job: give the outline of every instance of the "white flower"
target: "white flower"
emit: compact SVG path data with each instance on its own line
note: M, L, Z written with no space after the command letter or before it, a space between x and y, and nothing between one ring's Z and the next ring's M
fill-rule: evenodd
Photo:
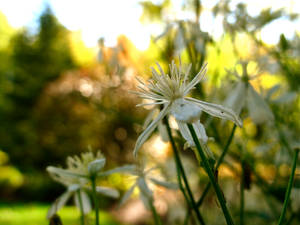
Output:
M201 78L205 75L207 68L205 64L198 74L188 83L188 77L191 66L190 64L188 68L184 74L180 65L178 69L173 61L170 65L170 75L164 73L159 64L157 64L159 71L159 73L152 67L152 78L146 83L139 79L137 79L140 83L138 87L139 91L135 93L141 98L153 101L150 103L140 104L137 106L154 105L162 105L162 109L158 115L149 125L139 137L134 150L134 156L140 148L158 125L161 120L169 113L174 116L177 122L186 124L187 123L192 123L200 132L198 132L199 137L198 138L203 140L207 139L205 131L198 121L201 113L203 111L213 116L225 119L231 120L241 127L242 125L242 121L231 109L215 104L202 101L187 96L192 89L201 81ZM179 126L181 132L183 135L184 131Z
M243 73L240 77L236 71L229 71L229 73L234 75L238 80L236 86L229 95L225 101L225 105L231 108L239 115L244 107L247 107L249 115L253 122L257 124L261 124L261 123L274 120L274 116L271 110L268 105L264 100L255 90L252 86L249 81L258 76L248 77L247 70L247 63L243 62L241 64L243 67Z
M60 210L67 202L73 195L75 203L75 204L78 209L80 209L80 206L78 196L78 190L79 192L81 197L84 215L90 212L91 210L91 202L88 195L87 194L79 185L74 184L72 185L67 186L67 190L61 195L57 198L51 206L49 210L48 209L47 218L50 219L54 214L55 216L56 212Z
M96 176L99 171L105 166L106 160L100 152L97 152L95 156L92 152L83 153L79 156L68 157L66 161L67 169L64 169L51 166L47 167L47 170L54 179L64 184L72 183L76 183L85 184L89 182L91 176Z
M156 178L154 173L152 172L157 169L159 169L157 167L153 167L149 169L145 169L144 166L137 167L136 168L135 170L130 173L135 176L135 181L134 183L124 195L120 201L120 205L124 204L130 197L136 187L139 188L140 199L141 199L145 206L145 207L149 209L149 201L152 201L153 197L153 193L150 187L150 183L170 189L178 189L178 185L175 183L166 182Z
M76 206L80 208L78 196L78 192L79 190L83 205L83 210L86 215L91 209L91 203L89 198L87 194L86 195L86 190L91 191L91 189L89 185L91 177L95 177L106 176L118 172L125 172L132 171L135 167L128 165L110 170L102 172L100 172L105 165L105 159L99 151L95 156L91 151L86 153L82 153L79 158L79 156L69 157L67 159L67 167L66 169L50 166L46 168L52 178L56 181L63 184L68 189L62 195L58 197L52 205L47 214L47 218L51 218L56 212L66 204L70 197L74 196ZM97 186L96 189L97 193L111 197L115 198L119 198L119 193L117 190L107 187L103 187Z

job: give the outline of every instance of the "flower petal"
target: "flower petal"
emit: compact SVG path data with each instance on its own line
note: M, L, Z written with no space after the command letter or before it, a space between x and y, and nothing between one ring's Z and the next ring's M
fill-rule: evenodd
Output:
M250 116L254 123L260 124L261 123L274 120L274 116L271 110L267 104L263 99L253 88L249 83L247 95L247 105Z
M68 191L71 192L76 192L79 188L80 190L80 185L78 184L72 184L68 186Z
M167 182L155 179L156 178L149 178L151 181L157 185L162 186L169 189L178 189L178 184L174 183Z
M177 121L179 121L187 123L191 123L195 121L195 120L199 120L201 113L201 108L197 106L197 105L182 98L178 99L176 99L171 106L170 110L172 115L176 118Z
M103 172L97 175L101 176L105 176L110 175L114 173L130 173L130 174L134 173L136 169L136 165L126 165L119 167Z
M57 175L62 177L71 178L87 178L87 175L86 175L82 173L75 173L70 171L66 169L63 169L51 166L48 166L46 170L50 173L54 175L56 174Z
M144 178L143 177L139 177L137 180L138 188L139 186L140 192L141 192L145 195L149 197L150 197L152 196L152 192L149 188Z
M151 209L150 204L150 202L152 197L150 197L146 195L142 192L140 192L140 196L139 194L141 200L143 203L146 209L150 210Z
M237 85L225 100L224 105L232 109L239 115L241 111L245 104L246 94L246 86L245 82L239 82Z
M156 114L160 112L159 111L158 107L154 106L148 114L145 120L143 125L143 129L146 129L147 127L151 122Z
M184 86L184 91L183 96L185 96L189 93L191 89L193 89L195 85L199 83L206 73L207 69L207 63L205 63L202 67L198 74L194 77L192 81L187 84L185 88Z
M136 186L136 184L134 184L130 189L126 191L126 192L123 196L119 204L119 206L123 205L130 197L132 194Z
M181 134L183 137L187 142L190 147L194 147L195 146L194 142L187 125L186 123L183 123L179 121L177 121L178 126ZM204 127L203 124L200 123L200 120L197 121L193 123L192 124L196 132L198 139L200 139L202 142L207 143L208 139L208 137L207 135Z
M64 206L70 197L73 192L69 192L67 191L65 192L61 195L61 196L56 199L54 203L53 203L48 211L47 215L47 219L49 219L55 214L57 214L55 213Z
M216 104L206 102L195 99L194 98L186 97L185 99L189 101L197 104L202 110L211 115L217 117L230 120L237 124L238 126L242 127L242 121L236 113L232 110L223 106Z
M88 195L82 190L80 190L80 194L82 202L83 210L84 214L88 214L91 210L92 208L90 199ZM75 206L76 205L79 210L80 208L80 204L78 196L78 194L76 193L74 198L75 202Z
M138 151L151 134L154 130L158 124L159 121L168 113L169 107L169 103L167 103L164 107L159 114L151 123L142 133L138 138L133 152L134 156L136 156Z
M165 124L163 122L159 122L158 127L159 134L161 138L161 139L163 142L167 142L169 141L169 137L167 132L167 128Z
M205 143L207 143L208 139L208 136L207 136L205 128L202 123L201 124L199 119L198 121L197 121L192 124L196 132L198 139L202 140Z
M91 175L95 175L105 166L106 160L105 158L100 158L102 159L97 159L93 161L88 164L88 170Z
M116 190L112 188L107 187L103 187L97 186L96 189L97 193L98 193L114 198L118 198L119 196L119 192Z
M180 132L182 136L189 144L190 145L194 144L193 143L193 140L191 135L190 134L187 126L186 123L185 123L178 121L177 120L178 127Z

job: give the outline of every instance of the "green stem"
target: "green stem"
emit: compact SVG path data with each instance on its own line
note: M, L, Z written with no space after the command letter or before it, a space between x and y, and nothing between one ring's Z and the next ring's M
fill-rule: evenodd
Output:
M84 212L82 200L81 195L81 190L79 189L78 188L77 192L79 203L81 215L80 217L81 219L81 225L84 225Z
M217 170L223 161L223 160L225 156L228 151L230 145L233 139L236 128L237 127L236 124L234 124L230 135L226 144L223 150L221 155L218 160L215 167L215 170ZM200 198L197 203L197 207L200 207L204 200L211 186L211 183L208 183L205 188Z
M202 149L194 129L192 125L191 124L187 124L190 132L192 136L196 146L196 148L201 158L202 162L203 165L206 172L207 173L211 183L213 186L220 204L227 223L228 225L232 225L234 224L232 219L227 208L225 199L221 190L218 184L215 179L214 174L204 153Z
M99 225L99 205L97 196L96 187L96 177L92 177L91 179L92 187L92 193L95 209L95 224L98 225Z
M296 168L298 155L299 151L299 149L295 149L293 161L291 174L290 177L288 184L287 190L286 191L284 203L280 218L279 219L278 225L282 225L283 224L286 212L289 200L291 191L292 189L294 177Z
M241 164L242 172L240 178L240 225L244 225L244 185L245 187L244 178L244 163L242 160Z
M160 218L158 215L156 210L153 204L153 200L151 199L149 199L149 204L154 218L155 224L156 225L162 225Z
M190 201L188 200L186 194L185 197L187 202L191 204L191 206L194 210L196 214L197 218L201 225L205 225L204 219L203 218L199 211L198 206L197 208L196 202L193 196L193 194L189 185L188 180L185 173L184 168L181 161L175 142L172 136L171 130L168 122L166 118L164 121L166 125L168 135L173 149L175 159L176 167L178 168L177 172L180 173L178 176L182 175L181 176L186 187L186 189L190 199Z

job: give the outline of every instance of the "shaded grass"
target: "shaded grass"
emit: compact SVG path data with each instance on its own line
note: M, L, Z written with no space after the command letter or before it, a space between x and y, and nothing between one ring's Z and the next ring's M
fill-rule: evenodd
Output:
M48 205L36 203L12 204L5 204L1 203L0 206L0 225L48 225L49 221L45 218L48 210L50 206ZM66 206L60 210L58 214L62 218L63 225L80 225L80 214L78 210L72 206ZM105 225L121 225L121 224L113 220L111 216L108 213L100 211L100 217L101 219L100 224Z

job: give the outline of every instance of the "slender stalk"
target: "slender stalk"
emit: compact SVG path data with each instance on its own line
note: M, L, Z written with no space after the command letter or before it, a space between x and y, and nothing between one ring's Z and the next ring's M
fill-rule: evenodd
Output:
M244 189L245 185L244 180L244 163L242 160L241 164L242 172L240 178L240 225L244 225Z
M98 225L99 225L99 205L97 196L96 187L96 177L92 177L91 179L92 187L92 193L95 209L95 224Z
M230 135L224 148L221 155L220 156L216 164L215 169L216 170L217 170L223 161L223 160L225 156L228 151L230 145L233 139L236 128L237 127L236 124L234 124ZM197 203L197 207L200 207L204 200L211 186L211 183L208 183L205 188L200 198Z
M232 225L234 224L232 219L227 208L225 199L221 190L218 184L215 179L214 174L204 153L202 149L194 129L192 125L191 124L187 124L190 132L192 136L196 146L196 148L202 160L203 165L206 172L207 173L211 183L213 186L218 199L220 204L227 223L228 225Z
M197 207L200 207L204 201L205 198L211 186L211 183L208 183L205 188L201 196L197 202Z
M180 189L183 194L184 197L187 204L187 211L186 216L184 220L184 225L187 225L189 220L192 207L192 205L191 201L187 195L184 187L182 182L180 169L179 168L176 162L175 156L174 159L176 167L177 173L177 177Z
M81 219L81 225L84 225L84 212L82 200L81 195L81 190L79 189L78 188L77 192L79 203L81 215L80 217Z
M155 224L156 225L162 225L160 218L158 215L156 210L153 204L153 200L151 199L149 199L149 202L150 208L152 212L154 218Z
M229 137L225 147L224 148L224 149L216 164L216 169L218 169L221 164L222 163L224 158L226 154L233 139L236 128L237 127L236 124L234 124L231 132L230 137Z
M299 149L295 149L293 160L292 169L290 177L288 184L287 190L286 191L284 203L280 217L278 223L278 225L282 225L284 221L287 208L289 202L290 194L292 189L294 177L296 168L298 155L299 151Z
M205 225L204 219L203 218L199 211L198 206L197 208L196 202L193 196L193 194L189 185L188 180L185 173L184 168L181 161L175 142L171 133L171 130L168 122L166 118L165 118L164 122L165 122L169 139L171 143L173 150L175 159L176 167L178 168L177 172L181 173L178 176L182 175L181 176L186 187L187 192L190 199L190 202L186 197L187 202L191 204L191 206L194 210L196 214L197 218L201 225Z

